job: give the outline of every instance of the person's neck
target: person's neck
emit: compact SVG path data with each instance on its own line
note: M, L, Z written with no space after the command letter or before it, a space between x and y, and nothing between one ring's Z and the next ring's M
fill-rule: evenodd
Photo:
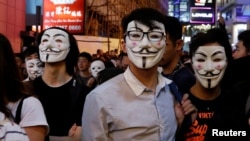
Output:
M91 76L91 72L90 74L89 70L85 70L87 71L79 71L78 74L82 77L90 77Z
M138 80L144 85L148 88L149 88L155 92L157 84L158 84L158 74L157 67L159 66L155 66L149 69L142 69L135 67L137 66L131 65L129 66L131 71Z
M205 88L198 82L196 82L195 85L192 86L190 90L191 94L192 94L196 97L203 100L212 100L218 97L221 93L221 91L220 86L217 86L211 89Z
M178 57L175 57L170 63L162 66L163 70L163 74L167 74L165 75L169 74L173 73L173 72L180 61Z
M66 70L66 66L65 62L59 62L55 63L46 63L45 65L44 72L42 76L43 81L48 85L51 86L60 86L68 82L72 77L72 76L68 74Z

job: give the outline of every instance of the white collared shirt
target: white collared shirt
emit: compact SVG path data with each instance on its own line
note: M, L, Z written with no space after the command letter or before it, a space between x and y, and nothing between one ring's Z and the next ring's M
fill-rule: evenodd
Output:
M175 140L175 133L177 128L177 124L174 109L174 98L169 89L166 85L171 82L171 81L158 74L158 84L156 88L156 94L144 86L132 73L129 68L125 72L107 81L99 86L89 93L86 99L82 119L82 124L83 128L82 133L84 141L118 141L127 140L134 141L132 140L149 141L171 141Z

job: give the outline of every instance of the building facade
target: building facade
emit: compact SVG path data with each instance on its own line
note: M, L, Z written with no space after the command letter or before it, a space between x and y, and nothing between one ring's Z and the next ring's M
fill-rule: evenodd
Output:
M13 47L14 52L18 53L19 52L21 51L21 47L22 41L20 37L20 31L25 30L25 24L26 6L26 1L24 0L0 0L0 32L8 37Z

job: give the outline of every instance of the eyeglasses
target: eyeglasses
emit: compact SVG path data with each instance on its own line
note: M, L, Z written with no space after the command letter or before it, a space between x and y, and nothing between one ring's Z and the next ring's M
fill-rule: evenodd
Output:
M141 41L146 33L147 35L147 37L149 41L153 42L157 42L162 40L162 38L166 35L162 32L156 31L145 32L139 31L128 31L124 34L128 36L130 40L135 41Z

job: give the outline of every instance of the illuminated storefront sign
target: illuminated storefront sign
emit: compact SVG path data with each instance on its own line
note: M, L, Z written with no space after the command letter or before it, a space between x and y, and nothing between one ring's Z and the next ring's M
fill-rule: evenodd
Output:
M214 13L214 9L209 7L191 7L190 12L190 23L212 23L210 24L214 23L215 19Z
M84 0L44 0L43 5L43 12L44 10L43 19L43 29L46 29L53 26L60 27L65 29L69 31L70 33L75 34L83 34L84 32Z
M190 0L190 7L215 7L216 0Z
M236 17L241 18L249 18L250 16L250 4L244 4L246 5L240 4L239 4L235 6L236 10Z
M195 6L205 6L206 2L206 0L195 0L195 4L194 2Z

